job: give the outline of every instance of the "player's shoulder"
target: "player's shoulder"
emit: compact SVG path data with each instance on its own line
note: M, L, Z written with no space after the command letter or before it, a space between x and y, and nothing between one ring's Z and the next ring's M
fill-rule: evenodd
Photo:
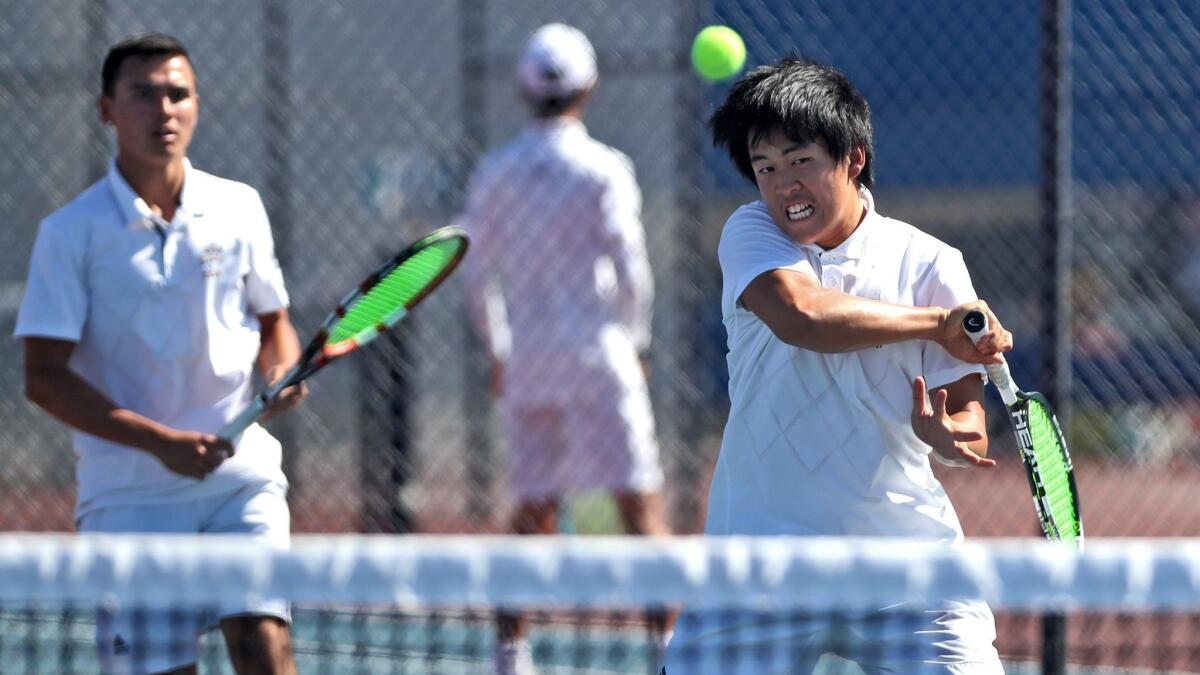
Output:
M479 159L472 173L472 182L478 183L511 174L514 170L525 166L528 161L526 148L519 135L490 150Z
M117 222L120 218L120 213L106 179L101 179L78 194L75 198L59 207L45 217L40 226L42 230L74 235L82 235L99 223L110 221Z
M877 214L878 220L871 236L879 238L882 250L904 250L916 255L932 259L945 253L958 254L957 249L930 233L905 221Z
M258 190L247 183L223 177L193 167L188 171L187 180L193 183L184 187L186 191L194 189L199 197L219 203L228 200L234 200L238 204L248 201L262 201Z
M747 238L754 238L765 237L771 239L787 239L786 235L773 220L765 204L760 199L752 202L744 204L733 211L727 219L721 231L720 242L719 246L724 245Z
M627 154L590 136L585 136L581 141L581 146L586 149L579 158L586 160L585 165L605 176L618 175L622 176L633 175L635 170L633 161Z
M756 260L765 255L773 257L781 255L790 259L798 255L800 248L775 222L761 199L739 206L729 217L721 230L717 248L718 259L722 265L737 260Z

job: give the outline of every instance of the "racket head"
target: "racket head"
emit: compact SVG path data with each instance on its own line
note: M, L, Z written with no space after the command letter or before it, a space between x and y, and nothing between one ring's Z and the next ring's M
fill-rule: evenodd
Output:
M1083 532L1079 497L1070 457L1061 428L1046 397L1036 392L1019 392L1017 403L1009 409L1019 449L1026 469L1042 529L1049 539L1070 542L1080 548L1083 543Z
M444 281L460 263L470 243L465 231L457 227L445 227L434 231L391 258L360 283L358 287L344 298L322 327L321 357L325 360L331 360L360 348L394 325Z

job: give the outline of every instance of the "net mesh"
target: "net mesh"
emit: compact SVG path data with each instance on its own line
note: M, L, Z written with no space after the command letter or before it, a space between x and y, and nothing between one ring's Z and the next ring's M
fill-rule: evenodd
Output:
M430 286L446 272L448 267L457 263L466 241L458 236L434 241L403 261L347 309L346 313L331 329L328 342L331 346L354 338L361 342L364 333L375 333L383 326L390 326L400 314L430 290Z
M195 612L214 616L230 608L282 598L290 602L294 648L301 673L490 673L497 645L494 623L498 609L522 614L529 623L527 654L541 673L651 673L665 660L671 673L790 673L807 660L821 673L861 673L860 664L903 663L901 672L921 672L930 645L918 637L929 620L926 611L944 606L948 598L985 601L995 613L996 645L1006 673L1038 673L1046 648L1040 630L1044 614L1065 614L1067 654L1072 673L1195 672L1200 656L1194 635L1200 624L1200 541L1095 540L1082 552L1048 542L990 540L956 549L891 540L788 538L576 538L299 536L288 551L262 547L242 537L6 535L0 542L0 660L4 673L97 672L100 658L122 657L129 663L194 652L204 672L231 672L219 631L197 640ZM673 644L664 651L663 609L678 611Z

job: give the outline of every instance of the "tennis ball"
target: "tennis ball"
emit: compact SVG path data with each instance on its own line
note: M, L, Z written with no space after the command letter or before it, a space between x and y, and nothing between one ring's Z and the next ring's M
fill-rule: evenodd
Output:
M698 33L693 42L691 52L691 58L693 66L699 75L706 80L714 82L728 79L734 76L743 68L746 58L745 44L739 34L727 26L714 25L706 27Z

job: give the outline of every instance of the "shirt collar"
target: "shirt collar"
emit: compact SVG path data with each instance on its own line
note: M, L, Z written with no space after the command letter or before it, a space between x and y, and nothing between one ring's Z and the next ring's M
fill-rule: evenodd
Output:
M156 215L145 201L134 191L117 167L116 158L110 160L107 178L110 190L115 199L124 222L129 227L153 228L156 222L167 225L163 219ZM194 171L189 160L184 158L185 177L179 205L176 210L175 220L181 223L202 215L200 211L189 208L197 202L194 186L196 182L193 178Z
M848 238L840 244L832 249L826 250L816 244L805 244L800 247L811 251L819 256L844 258L857 260L865 256L867 252L871 233L881 219L875 209L873 196L867 188L859 186L858 191L866 212L858 225Z

